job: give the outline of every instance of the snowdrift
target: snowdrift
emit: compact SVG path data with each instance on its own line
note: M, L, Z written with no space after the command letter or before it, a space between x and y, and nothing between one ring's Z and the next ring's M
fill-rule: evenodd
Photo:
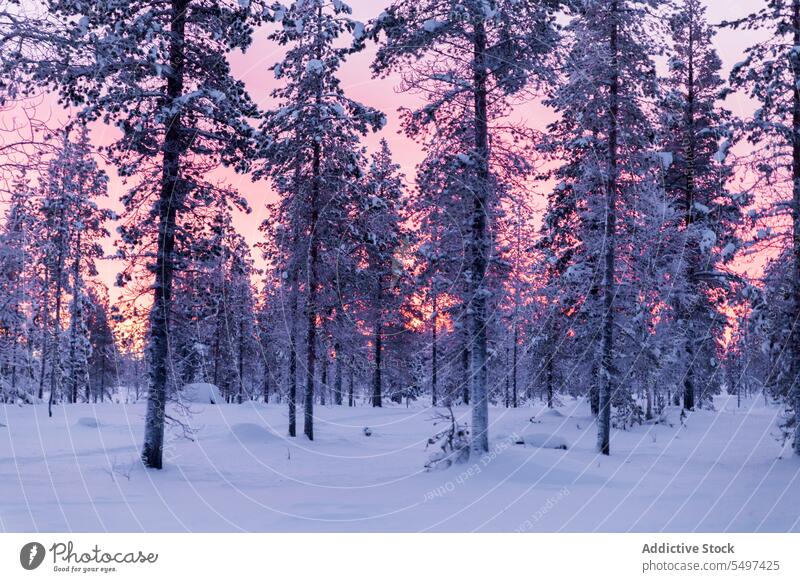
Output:
M81 417L76 421L76 426L88 428L98 428L104 425L97 418L93 417Z
M568 450L568 445L566 439L558 435L539 433L525 435L517 444L522 444L533 447L555 449Z
M245 422L246 423L238 423L231 426L231 436L233 440L243 443L267 443L280 439L266 428L258 424Z
M220 404L222 401L220 397L218 388L214 385L209 383L194 383L185 385L180 392L180 400L186 403L205 404Z

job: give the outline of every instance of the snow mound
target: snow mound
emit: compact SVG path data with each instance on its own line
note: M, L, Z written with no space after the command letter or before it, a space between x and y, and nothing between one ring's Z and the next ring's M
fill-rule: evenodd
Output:
M563 437L556 435L540 433L524 435L522 442L518 442L517 444L522 444L533 447L555 449L567 450L568 446L567 442Z
M276 439L275 435L263 426L253 423L239 423L231 426L231 434L234 439L239 442L256 443L264 443Z
M184 386L180 393L181 400L187 403L206 404L218 404L222 402L220 397L218 388L214 385L209 383L193 383Z
M565 416L558 410L553 408L553 409L548 408L539 414L539 416L544 417L562 418Z
M97 418L93 417L82 417L77 420L76 425L77 426L89 428L98 428L102 426L102 424Z

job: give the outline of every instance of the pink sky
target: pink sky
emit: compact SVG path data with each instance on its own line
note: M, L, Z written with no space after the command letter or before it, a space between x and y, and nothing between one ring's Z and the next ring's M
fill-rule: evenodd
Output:
M398 107L405 105L413 106L416 100L415 96L399 94L395 89L398 80L393 78L377 80L371 78L369 67L375 47L370 46L366 51L352 57L342 70L342 85L350 96L385 112L389 121L387 127L379 134L366 138L367 145L373 147L381 137L387 139L398 162L409 179L413 178L415 165L423 158L420 147L400 134L397 113ZM280 56L281 51L264 38L266 34L259 34L249 52L233 58L234 73L244 79L253 98L258 104L266 107L269 102L268 94L274 86L274 77L268 69ZM265 203L275 198L266 182L253 183L250 177L226 172L224 176L230 184L245 194L253 209L252 215L237 217L237 225L252 244L259 239L258 226L266 217ZM763 6L763 0L706 0L709 19L713 23L742 16ZM743 49L754 41L746 31L721 30L717 39L718 48L726 69L742 58ZM366 21L380 13L388 2L377 0L351 0L355 19ZM524 106L520 111L530 125L542 129L549 120L547 112L531 102L530 113L526 115ZM119 211L119 199L126 187L109 168L111 205ZM732 95L726 105L738 115L745 115L753 106L741 95ZM120 266L112 261L105 261L100 267L102 278L111 286ZM98 125L94 130L93 138L99 143L107 143L112 137L113 129ZM535 206L542 207L543 198ZM112 289L112 297L119 293ZM532 193L541 197L544 193Z

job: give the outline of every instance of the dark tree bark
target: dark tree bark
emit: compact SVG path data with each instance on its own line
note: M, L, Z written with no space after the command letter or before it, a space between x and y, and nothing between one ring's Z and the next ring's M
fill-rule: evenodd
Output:
M265 403L269 403L270 393L270 377L271 371L265 355L264 359L263 368L263 380L262 395Z
M308 268L307 315L306 374L306 389L304 405L304 433L310 441L314 439L313 416L315 384L316 348L316 324L317 264L319 251L316 231L319 215L318 203L320 191L321 149L319 144L315 143L313 149L313 159L312 163L313 179L310 204L311 213L309 241Z
M438 295L434 291L433 302L432 342L431 378L431 388L432 406L436 407L438 404L438 310Z
M342 358L341 347L337 342L335 345L335 368L334 391L334 398L335 404L341 406L343 402L342 379Z
M511 399L513 408L518 408L518 343L519 339L518 337L519 331L518 326L515 321L513 336L512 361L512 392Z
M60 358L61 313L63 293L63 276L65 256L64 255L64 248L65 242L62 240L59 245L58 256L54 275L55 285L54 295L55 303L55 308L53 326L54 339L50 355L50 393L48 403L48 415L52 418L52 407L56 400L56 394L60 388L61 365ZM61 214L59 220L62 226L64 221L64 210L62 204ZM64 236L62 231L61 237Z
M239 325L238 350L238 371L237 394L237 403L242 404L244 397L244 320L241 320Z
M694 30L690 22L688 40L689 44L687 70L687 96L685 117L686 163L685 222L688 231L694 221L695 175L696 151L695 118L695 82L694 59ZM696 329L693 319L693 310L689 309L685 314L687 327L686 342L686 357L688 362L684 380L684 409L693 410L695 406L695 383L693 362L695 357L695 346L697 342ZM697 255L698 249L689 247L687 259L687 284L693 297L699 293L697 275Z
M327 395L328 389L328 363L327 350L323 344L323 350L319 360L319 364L321 372L320 376L321 380L318 392L320 395L320 404L324 407L326 404Z
M470 387L472 406L472 452L478 455L488 451L488 421L487 358L486 299L483 285L487 270L487 222L489 187L488 102L487 94L488 72L486 59L487 41L483 8L474 11L473 50L474 116L475 144L476 184L473 200L471 232L471 276L470 305L468 316L471 345Z
M82 311L80 305L81 298L77 295L82 291L79 288L81 260L81 234L79 229L77 236L76 251L72 267L73 289L72 306L70 318L70 342L68 359L70 364L70 368L68 378L68 391L70 395L70 402L77 403L79 382L78 374L84 370L79 368L76 359L76 345L79 321L82 319ZM89 403L89 384L87 381L86 392L86 402Z
M348 383L348 406L353 408L354 404L354 362L352 357L348 369L348 376L349 374Z
M291 291L292 295L290 312L291 322L291 330L289 360L288 380L289 384L288 388L289 436L295 437L296 434L297 378L297 325L296 321L297 315L297 282L295 273Z
M791 320L796 322L800 316L800 59L792 59L794 81L793 85L792 148L793 152L792 159L793 194L792 216L793 236L793 275L792 279L793 307L794 313ZM792 386L795 416L794 429L794 449L796 454L800 455L800 329L794 324L793 329L791 349L794 381ZM792 9L792 22L794 30L794 46L800 46L800 0L793 0Z
M382 346L382 311L381 306L383 299L383 285L380 276L377 283L376 298L376 304L377 308L375 313L374 332L374 357L375 365L373 377L373 386L371 403L373 407L382 407Z
M464 334L464 345L461 353L462 359L463 384L462 395L462 399L465 405L469 405L470 401L470 386L471 382L470 363L469 334L468 332Z
M149 353L150 379L145 426L145 437L142 455L143 464L149 468L161 469L163 465L163 446L168 374L168 340L174 266L174 250L177 210L184 192L181 177L181 157L186 147L182 135L182 118L178 108L169 121L163 147L162 178L158 210L158 232L153 305L150 314L150 330ZM184 85L186 12L189 0L171 0L172 19L171 24L172 37L169 50L171 74L167 78L167 101L169 105L181 97Z
M598 426L598 452L604 455L610 455L610 418L613 394L615 390L614 367L614 348L613 339L615 318L613 301L616 292L615 275L616 249L616 214L618 149L619 83L619 53L618 44L619 8L617 0L613 0L611 6L610 52L611 56L610 71L609 110L608 173L605 204L606 219L605 224L606 245L603 259L604 265L603 287L604 299L604 309L602 327L602 337Z

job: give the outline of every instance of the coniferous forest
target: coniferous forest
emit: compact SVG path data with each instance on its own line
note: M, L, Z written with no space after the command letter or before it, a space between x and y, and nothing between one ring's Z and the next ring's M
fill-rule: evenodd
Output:
M0 446L0 530L474 531L799 531L800 428L800 0L743 0L728 8L713 0L30 0L0 0Z

